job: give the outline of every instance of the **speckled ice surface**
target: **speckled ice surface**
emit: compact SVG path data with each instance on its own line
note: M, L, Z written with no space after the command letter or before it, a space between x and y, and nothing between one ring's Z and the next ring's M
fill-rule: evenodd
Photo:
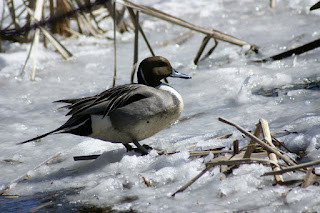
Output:
M108 143L88 138L64 134L49 136L40 141L21 145L17 143L56 128L67 120L64 110L56 110L62 105L51 102L59 99L90 96L98 93L112 86L113 68L113 41L82 36L76 39L62 39L62 43L75 55L67 61L53 51L52 45L47 49L40 47L36 81L29 81L31 62L27 67L24 77L18 76L31 45L3 42L4 53L0 53L0 189L4 188L13 180L27 173L31 179L22 182L12 188L9 194L30 195L41 192L83 187L78 195L67 197L71 202L87 203L102 206L110 206L115 210L135 210L139 212L190 212L241 211L248 210L261 212L270 211L285 212L320 211L319 199L320 187L312 186L305 189L297 187L290 191L286 186L272 186L273 177L259 177L271 168L261 165L242 165L229 177L221 181L219 168L214 168L184 192L171 197L172 193L204 169L204 159L191 160L186 150L178 154L158 156L154 150L147 157L126 152L122 145ZM192 80L169 79L171 85L181 93L184 99L185 107L182 118L200 114L189 120L178 123L141 142L158 149L175 150L184 150L193 145L200 149L223 146L230 147L234 139L240 139L240 145L244 146L248 142L235 129L218 121L218 117L223 117L238 123L249 130L253 130L260 117L268 120L271 131L292 131L298 134L288 134L279 138L294 150L306 150L309 160L319 159L320 117L320 90L293 90L280 92L278 97L267 97L253 93L261 88L269 89L303 82L305 78L319 79L319 49L288 59L261 64L249 62L250 60L272 55L319 38L319 11L309 12L309 7L317 1L278 1L275 9L269 9L269 1L248 0L244 1L229 0L205 1L167 1L147 2L153 7L209 29L216 29L260 46L260 55L244 55L245 49L221 41L210 57L194 66L192 61L203 38L200 33L193 33L193 37L181 45L172 42L165 46L158 46L161 42L171 39L188 30L142 14L140 21L157 55L165 56L177 70L192 76ZM118 35L118 67L117 85L129 82L133 58L133 32ZM102 154L96 161L74 162L72 156ZM140 38L139 61L150 55L144 41ZM58 162L33 169L56 153L61 153ZM233 133L230 139L216 140L212 137ZM146 187L143 177L150 181L153 187ZM4 159L10 159L21 163L7 163ZM112 30L112 25L105 24L105 28Z

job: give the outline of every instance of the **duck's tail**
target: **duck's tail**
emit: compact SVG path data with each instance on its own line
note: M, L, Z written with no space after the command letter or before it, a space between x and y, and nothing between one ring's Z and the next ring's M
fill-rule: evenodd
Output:
M23 144L37 140L47 136L54 133L58 133L61 129L59 128L57 129L56 129L47 133L41 135L33 138L31 139L29 139L25 141L17 143L18 144Z

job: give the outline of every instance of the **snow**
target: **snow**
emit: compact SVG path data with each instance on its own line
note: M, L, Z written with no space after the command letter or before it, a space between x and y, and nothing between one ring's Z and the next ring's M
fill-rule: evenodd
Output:
M159 156L155 151L144 157L131 152L127 153L121 144L112 144L88 138L64 134L48 136L39 142L20 145L16 143L54 129L66 121L65 110L58 110L61 104L51 103L55 100L93 95L111 87L113 78L113 41L83 36L76 39L63 39L62 43L73 53L73 57L65 61L50 45L48 49L40 46L36 81L30 81L31 62L27 66L25 75L19 75L26 58L30 44L23 44L2 42L5 53L0 53L0 133L1 137L0 150L0 190L19 177L28 174L30 178L12 187L9 194L30 195L37 193L73 188L82 188L78 194L67 197L70 202L93 204L99 206L110 206L117 211L160 212L191 212L276 211L285 212L320 211L320 203L315 197L320 191L318 186L297 187L290 191L287 186L273 186L273 177L261 176L264 172L270 171L269 167L261 165L242 165L228 178L220 180L221 175L217 167L209 171L184 192L172 197L170 195L205 168L204 163L213 156L194 160L189 158L188 150L198 150L224 146L229 148L236 138L242 147L249 142L235 129L218 121L217 117L224 117L238 123L248 130L253 130L260 117L267 119L272 132L288 131L297 133L287 134L278 138L295 151L306 150L308 160L319 160L320 120L320 90L280 90L278 97L267 97L253 93L262 88L266 89L279 88L302 82L307 78L319 78L318 49L288 59L261 64L250 62L255 59L266 57L317 39L320 33L318 29L319 12L308 10L317 1L277 1L276 8L270 10L269 1L237 0L201 1L166 1L142 2L208 29L216 29L260 46L260 53L245 55L246 49L220 41L216 49L210 57L195 66L192 61L204 36L193 32L193 37L180 46L174 42L155 48L156 54L166 57L178 71L192 76L192 80L169 79L171 85L178 90L184 99L185 107L182 118L198 115L184 122L180 122L141 142L156 148L170 151L181 150L179 154ZM188 30L146 15L141 14L140 21L152 46L168 40ZM129 83L133 58L133 32L118 35L118 64L117 85ZM95 161L75 162L72 156L103 154ZM139 44L139 61L151 55L140 37ZM59 152L60 156L53 164L37 166ZM215 139L213 137L234 133L230 139ZM152 187L147 187L143 178L149 181ZM15 161L10 163L3 161L7 159Z

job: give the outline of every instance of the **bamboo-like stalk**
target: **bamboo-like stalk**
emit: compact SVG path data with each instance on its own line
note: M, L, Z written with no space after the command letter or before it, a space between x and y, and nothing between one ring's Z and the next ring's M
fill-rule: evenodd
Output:
M114 5L113 7L112 1L105 1L105 5L106 7L109 12L109 13L114 20L120 32L122 33L128 30L127 29L127 28L125 23L122 18L124 14L120 14L117 10L114 10ZM116 2L115 0L114 3Z
M70 27L70 20L66 18L61 18L63 19L57 20L57 23L55 24L56 28L56 32L61 35L66 36L70 36L70 33L64 29L69 29ZM56 5L57 3L55 10L55 14L59 16L64 16L62 15L66 14L72 10L70 6L67 2L66 0L56 0Z
M233 143L233 155L235 155L239 153L239 141L237 140L236 139Z
M270 0L270 8L275 8L275 4L276 4L275 0Z
M182 192L190 186L202 176L209 170L214 166L221 165L236 165L252 163L260 163L269 165L272 164L277 165L277 163L273 161L269 160L252 158L246 158L231 160L229 160L225 157L227 156L221 156L216 158L215 158L207 163L206 166L206 168L193 178L171 195L171 196L175 196L178 193Z
M209 170L214 166L212 165L207 165L205 169L201 171L198 175L193 178L184 185L181 187L175 192L171 195L173 197L178 193L182 192L190 186L202 176Z
M141 34L150 52L152 56L155 56L155 54L145 34L141 26L140 25L139 23L138 27L139 25L139 31ZM135 15L132 8L128 7L127 8L128 10L133 23L135 26Z
M114 16L113 20L114 30L113 32L114 36L114 71L113 82L113 86L114 88L116 83L117 69L117 59L116 54L117 56L116 51L117 46L116 43L117 39L116 38L116 1L114 1L113 4L113 10Z
M66 59L73 56L71 52L67 50L67 48L62 45L59 41L59 40L54 37L51 33L44 28L39 26L40 27L36 29L40 29L41 31L52 44L62 56ZM30 8L26 7L27 10L33 20L37 23L39 22L34 18L34 13Z
M265 142L269 144L271 147L276 148L272 142L272 140L270 131L268 123L265 119L260 119L259 122L261 126L262 132L263 137ZM269 152L268 155L269 155L269 159L275 162L278 162L277 157L274 152ZM275 179L277 183L283 183L284 181L282 176L280 175L274 175ZM280 169L280 167L276 165L271 165L273 171L279 171Z
M203 52L211 37L207 35L208 36L205 36L196 55L196 56L193 61L195 65L197 65L202 53L203 53Z
M304 178L304 181L301 186L303 188L307 188L311 183L315 177L314 170L314 166L310 167L312 168L309 168Z
M100 32L98 31L88 19L83 11L81 11L77 14L79 14L79 17L84 25L85 25L89 33L93 34L92 35L97 37ZM76 2L79 8L84 7L79 0L74 1Z
M236 128L241 132L247 136L252 139L261 146L268 151L271 152L275 153L278 157L285 161L288 165L297 165L291 159L284 155L278 150L277 149L272 147L261 140L240 126L232 122L220 117L219 120L220 121L235 127Z
M4 20L5 6L5 1L3 1L1 14L0 23L0 30L2 30L2 28ZM0 37L0 44L1 42L1 35ZM0 50L1 52L1 47Z
M261 176L273 175L278 174L282 174L287 172L296 171L296 170L301 171L298 169L305 168L313 166L318 165L320 164L320 160L316 160L318 161L307 162L309 163L304 163L288 167L284 168L283 167L280 171L276 171L268 172L265 173Z
M39 40L40 30L38 27L35 31L33 44L31 45L34 45L33 60L31 74L31 80L35 80L35 76L36 68L37 59L39 44ZM44 2L44 0L37 0L34 14L34 18L36 21L40 21L41 20L41 16Z
M43 43L45 48L49 47L48 46L48 42L45 35L44 37L43 35ZM45 15L44 10L45 12L45 6L47 5L43 4L42 13L42 15L41 19L44 20L45 19Z
M80 34L83 34L83 30L81 25L80 22L80 18L78 13L75 14L75 19L77 24L78 30ZM75 10L75 8L72 2L70 1L72 0L67 0L67 2L72 9L73 10ZM50 14L51 12L51 6L50 8ZM71 33L75 34L73 32L69 32ZM49 1L54 1L52 0L51 0Z
M134 78L137 65L138 61L138 48L139 32L139 11L137 11L135 15L134 25L135 27L135 31L134 48L134 55L133 66L131 74L131 83L135 82L134 81Z
M259 63L271 61L284 59L285 58L290 57L294 55L299 55L306 52L314 49L320 47L320 39L317 39L313 41L295 48L288 50L279 54L275 55L263 59L257 60L252 61L255 62Z
M11 188L12 188L22 181L28 178L28 176L29 170L28 172L21 176L15 179L2 190L0 191L0 195L2 195L9 192ZM48 164L59 157L61 154L62 153L58 153L53 156L49 158L37 166L32 169L32 171L36 170L37 169L43 165Z
M25 69L28 61L31 55L32 51L34 44L33 46L34 40L34 38L31 43L31 45L26 58L23 68L21 70L19 75L22 76L25 74Z
M15 27L15 29L20 29L19 21L16 16L15 12L14 1L12 0L7 0L6 3L7 1L7 5L9 9L9 10L13 23Z
M54 36L48 31L45 28L41 27L40 28L41 32L42 32L59 52L65 59L69 59L68 58L73 56L71 52L66 49L66 47L65 47L60 43L58 39L54 38L56 37Z
M183 20L178 18L171 15L147 6L139 5L127 0L114 0L117 2L128 7L130 7L139 10L144 13L158 18L183 27L202 33L213 37L214 38L228 42L239 46L250 45L252 50L256 51L258 50L257 46L254 45L247 42L234 37L223 33L216 30L209 30L205 28L198 26L192 24Z
M180 34L179 35L174 37L158 43L154 46L158 47L162 47L167 45L172 42L176 42L179 45L183 44L185 42L194 35L193 34L191 31L187 31L185 32L184 32Z
M251 139L249 145L247 147L246 151L244 155L244 158L250 158L251 154L255 149L256 148L255 141L256 140ZM256 126L256 128L254 132L254 136L259 137L259 134L260 136L262 129L261 130L261 125L259 122Z
M215 49L217 47L218 43L217 39L214 38L214 42L215 42L214 46L211 48L210 49L206 54L207 55L202 56L204 57L199 60L202 61L203 60L210 56Z
M50 205L53 205L55 203L52 201L53 200L49 201L43 204L32 209L27 212L30 213L34 213L39 212L39 210Z
M278 163L272 160L269 160L257 158L243 158L239 159L215 160L218 158L216 158L212 160L208 162L207 161L207 165L214 165L212 166L221 165L234 165L247 164L256 163L260 163L268 165L277 165L278 167Z
M310 11L320 8L320 1L317 2L317 3L310 7Z
M54 0L49 0L49 6L50 16L51 18L54 17ZM50 23L51 32L55 33L56 32L56 28L55 23L57 22L54 22Z

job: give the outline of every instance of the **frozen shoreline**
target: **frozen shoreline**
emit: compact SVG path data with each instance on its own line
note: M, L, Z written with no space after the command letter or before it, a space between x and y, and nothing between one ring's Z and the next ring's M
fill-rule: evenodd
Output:
M233 140L243 137L236 130L218 121L218 116L231 119L249 130L253 130L260 117L267 119L272 131L290 131L298 134L289 134L278 138L293 148L306 151L308 159L315 160L319 158L320 124L320 95L319 90L298 89L289 91L280 91L277 97L267 97L253 93L262 88L267 90L303 82L305 78L319 79L319 49L280 61L269 62L262 64L250 63L251 59L268 56L317 39L320 34L318 28L319 12L309 12L308 9L313 3L302 1L278 2L275 9L270 9L267 2L229 0L228 1L207 1L195 2L157 1L149 5L209 29L213 28L246 40L260 47L260 55L251 54L245 57L242 48L221 42L210 57L195 66L191 63L204 36L196 33L185 43L181 45L172 42L165 46L155 48L156 55L166 56L176 69L193 77L190 81L170 80L170 84L181 93L185 103L185 108L181 118L201 114L191 119L174 125L143 142L157 149L175 150L179 149L185 151L169 156L160 156L153 152L146 156L139 156L132 153L126 153L122 145L108 143L87 138L63 134L50 136L38 142L18 146L16 143L53 129L66 121L65 111L57 109L62 105L51 102L65 98L81 97L98 93L112 86L113 64L112 41L86 37L62 41L74 55L70 60L65 61L56 53L41 46L36 81L29 81L30 64L24 77L18 75L25 60L29 44L4 44L7 53L0 53L0 124L1 144L0 169L2 173L0 180L0 190L15 178L27 173L31 178L13 187L9 194L30 195L37 193L83 187L79 194L68 197L71 202L87 203L99 206L112 206L113 210L123 211L134 210L140 212L196 212L243 211L247 210L260 212L271 211L289 212L294 211L320 211L320 205L314 196L320 192L319 186L310 186L305 189L297 187L290 191L287 186L272 186L273 177L259 177L265 172L270 171L269 167L261 165L242 165L230 177L221 181L218 166L212 169L188 189L174 198L170 196L177 189L204 169L203 159L190 160L187 150L190 145L199 149L205 149L209 147L231 147ZM119 34L118 51L118 72L117 85L128 83L130 79L133 49L133 33ZM172 38L187 30L143 15L140 20L152 45ZM72 156L102 154L96 161L74 162ZM52 164L42 166L35 171L32 169L57 153L61 153L59 160ZM140 37L139 61L148 56L149 52ZM212 139L213 137L233 133L231 138L223 140ZM147 178L155 187L146 187L142 177ZM248 140L243 138L240 142L240 146L247 144ZM6 159L14 160L10 163L5 162Z

